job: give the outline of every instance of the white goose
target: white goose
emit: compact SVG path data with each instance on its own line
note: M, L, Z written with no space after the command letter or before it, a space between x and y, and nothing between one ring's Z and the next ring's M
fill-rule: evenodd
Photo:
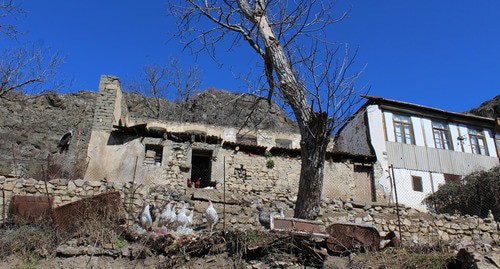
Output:
M218 215L213 205L211 200L208 200L208 206L205 212L206 217L208 225L209 225L210 232L212 232L213 228L218 221L219 219Z
M159 218L159 227L164 226L170 229L175 222L177 217L175 210L175 202L173 201L169 201L162 212Z
M177 223L178 227L180 226L185 227L188 225L189 221L189 219L186 213L186 210L187 206L185 202L182 202L182 206L178 214L177 215Z
M152 218L150 212L150 207L149 202L147 199L143 199L143 207L142 211L139 216L139 222L141 226L142 227L147 230L151 230L152 226Z

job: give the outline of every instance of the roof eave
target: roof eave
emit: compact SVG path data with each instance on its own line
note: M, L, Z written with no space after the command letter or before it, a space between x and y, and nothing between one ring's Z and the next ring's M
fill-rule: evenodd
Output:
M416 113L426 116L434 117L439 118L461 123L476 124L480 124L484 125L488 127L494 126L495 121L491 118L484 117L454 112L449 111L430 107L406 102L393 100L375 96L362 95L362 97L368 100L367 103L373 104L377 104L384 108L403 111L403 112Z

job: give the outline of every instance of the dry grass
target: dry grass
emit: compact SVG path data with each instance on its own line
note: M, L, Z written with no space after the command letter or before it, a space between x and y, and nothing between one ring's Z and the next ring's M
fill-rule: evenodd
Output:
M63 239L76 239L79 245L88 245L101 246L105 244L114 244L122 239L123 229L116 225L116 221L112 220L103 221L100 217L99 219L85 219L76 224L81 227L69 236L67 236Z
M10 255L15 255L20 257L24 260L32 260L38 257L47 257L54 253L54 251L57 245L56 234L54 228L47 225L23 225L19 226L5 227L0 230L0 258L4 258Z
M418 249L396 248L390 248L382 251L362 253L355 255L350 264L350 268L357 269L369 269L367 268L376 269L381 268L388 269L438 269L447 268L447 265L453 260L455 255L452 253L439 250L431 251L419 251Z
M252 230L242 231L237 230L224 232L206 233L194 235L175 237L168 235L157 237L147 234L139 238L124 240L121 233L114 228L117 224L102 222L102 219L93 221L86 220L81 226L80 230L72 235L72 239L76 239L80 245L101 246L108 243L114 244L115 249L131 244L138 246L135 258L137 262L142 259L160 254L169 258L158 264L158 268L184 268L188 264L198 264L223 259L219 262L230 262L232 268L243 268L247 265L257 261L273 267L278 262L320 268L328 255L320 250L326 246L308 238L291 235ZM350 257L349 268L358 269L374 269L383 268L406 269L431 269L446 268L449 263L453 261L454 255L437 245L430 246L426 245L407 248L391 248L376 252L351 253ZM13 254L21 258L26 266L31 269L43 257L49 257L55 254L55 249L58 244L55 229L49 226L22 225L15 227L5 227L0 230L0 260Z

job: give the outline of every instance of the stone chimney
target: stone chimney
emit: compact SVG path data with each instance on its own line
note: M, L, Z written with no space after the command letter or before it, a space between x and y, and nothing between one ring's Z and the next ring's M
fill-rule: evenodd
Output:
M124 96L122 91L121 84L117 76L102 75L100 81L99 88L99 92L94 113L93 126L93 131L111 131L115 125L120 126L128 126L128 110Z

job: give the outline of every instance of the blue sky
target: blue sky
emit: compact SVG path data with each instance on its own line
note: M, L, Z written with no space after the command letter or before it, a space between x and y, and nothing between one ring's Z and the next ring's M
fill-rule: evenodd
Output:
M348 44L352 47L360 46L356 60L359 66L368 64L360 83L369 83L373 95L459 112L478 106L482 102L500 94L500 0L456 1L447 0L437 1L426 0L412 1L339 0L338 10L351 7L349 18L334 26L329 34L334 41ZM126 0L91 0L83 1L51 0L43 1L25 0L21 3L27 14L17 24L27 33L19 38L20 42L29 41L42 44L59 52L66 59L60 73L74 78L74 84L70 90L97 90L100 74L117 75L125 82L138 75L144 65L168 63L170 57L177 57L184 66L195 64L201 69L202 89L210 86L231 90L244 91L243 83L234 78L233 73L246 73L250 67L244 64L256 57L248 47L242 46L221 58L222 68L207 56L194 57L182 49L182 45L169 34L175 32L175 19L167 17L165 0L136 1ZM3 47L10 42L4 38L0 41Z

